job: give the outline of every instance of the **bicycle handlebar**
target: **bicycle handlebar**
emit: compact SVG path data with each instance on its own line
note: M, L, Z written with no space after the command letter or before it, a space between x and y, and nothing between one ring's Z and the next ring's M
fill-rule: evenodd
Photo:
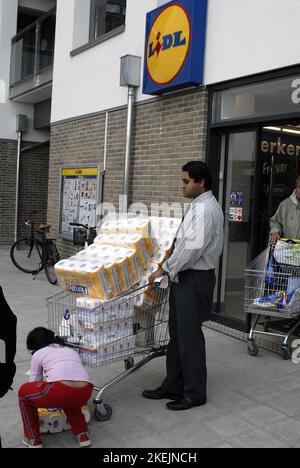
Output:
M70 226L78 227L82 227L83 228L88 229L88 227L89 226L78 223L69 223Z
M89 227L88 225L84 225L79 223L69 223L70 226L77 227L81 227L87 230L92 229L90 230L96 229L96 225L95 227Z
M29 225L34 223L33 222L31 218L34 215L40 212L37 210L33 210L35 211L30 212L29 216L26 218L25 225Z

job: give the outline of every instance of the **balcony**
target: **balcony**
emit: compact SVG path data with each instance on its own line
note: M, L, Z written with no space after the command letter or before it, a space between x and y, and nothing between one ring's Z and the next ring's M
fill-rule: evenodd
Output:
M54 8L43 15L36 21L24 29L12 39L10 81L9 98L14 101L32 103L36 103L51 98L52 88L55 39L56 9Z

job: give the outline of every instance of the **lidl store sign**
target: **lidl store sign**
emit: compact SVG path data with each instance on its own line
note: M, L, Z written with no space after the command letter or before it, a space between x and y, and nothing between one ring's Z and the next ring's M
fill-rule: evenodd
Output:
M180 1L173 1L148 13L146 23L145 57L144 64L144 73L143 94L161 94L166 91L189 86L203 84L203 71L205 42L206 20L207 0L182 0Z

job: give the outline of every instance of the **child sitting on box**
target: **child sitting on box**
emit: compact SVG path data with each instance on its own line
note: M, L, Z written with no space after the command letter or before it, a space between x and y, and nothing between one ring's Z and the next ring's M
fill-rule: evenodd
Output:
M42 448L39 425L38 408L63 408L71 425L72 432L76 437L80 447L87 447L92 444L89 436L85 419L80 408L91 398L93 386L78 354L73 350L67 347L62 339L46 328L39 327L30 332L27 338L27 348L32 354L30 374L30 382L23 384L19 390L19 404L23 423L24 437L22 443L30 448Z

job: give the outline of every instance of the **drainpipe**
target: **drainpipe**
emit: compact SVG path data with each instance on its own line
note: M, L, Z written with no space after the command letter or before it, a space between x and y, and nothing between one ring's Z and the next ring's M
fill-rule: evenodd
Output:
M16 115L16 130L18 134L17 143L17 157L16 180L16 188L15 211L15 218L14 239L15 243L18 239L18 230L19 200L19 196L20 174L20 163L21 153L22 137L22 133L26 131L27 127L27 115Z
M136 90L140 85L141 57L132 55L126 55L121 58L120 82L120 86L128 88L127 121L126 147L125 156L124 181L124 190L125 206L123 206L123 210L128 211L129 199L128 201L130 186L130 172L131 168L132 146L133 120L134 120L134 107L136 95Z
M18 238L18 223L19 203L19 190L20 170L20 163L21 149L22 137L22 133L20 130L18 133L18 137L17 142L18 140L17 149L17 159L16 180L16 190L15 211L15 222L14 237L14 241L16 242Z
M133 126L134 108L136 92L136 88L132 86L128 86L128 104L127 123L126 146L125 159L124 182L124 194L127 200L127 209L130 202L129 198L130 182L131 157L132 153L132 140Z
M100 216L100 221L103 217L103 211L104 191L104 186L106 169L107 161L107 157L108 137L108 132L109 114L110 113L106 112L105 126L104 143L104 149L103 166L103 170L100 175L101 179L101 183L100 200L99 205L102 209L97 209L97 215Z

